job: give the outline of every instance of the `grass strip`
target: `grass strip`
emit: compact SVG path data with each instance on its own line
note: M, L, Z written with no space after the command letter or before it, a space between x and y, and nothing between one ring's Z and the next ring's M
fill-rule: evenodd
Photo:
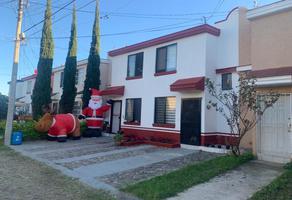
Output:
M197 164L190 165L183 168L164 175L155 177L151 179L140 182L126 187L121 190L133 194L138 197L146 200L150 200L163 199L174 196L179 193L193 186L207 181L214 177L227 171L235 168L242 164L247 162L253 159L253 155L248 153L249 154L244 154L238 157L228 155L219 157Z
M268 185L259 191L254 194L250 199L251 200L291 200L292 198L292 163L286 165L284 173L273 181Z

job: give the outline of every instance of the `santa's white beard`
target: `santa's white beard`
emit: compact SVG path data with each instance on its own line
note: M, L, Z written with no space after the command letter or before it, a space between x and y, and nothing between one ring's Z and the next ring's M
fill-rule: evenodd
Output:
M89 101L88 107L89 107L94 110L95 110L101 107L101 101L96 102L98 101L93 101L91 98Z

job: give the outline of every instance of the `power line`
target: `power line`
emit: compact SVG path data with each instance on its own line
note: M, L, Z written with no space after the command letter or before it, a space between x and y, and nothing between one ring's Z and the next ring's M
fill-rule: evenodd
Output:
M83 8L88 6L89 5L94 2L96 2L96 0L91 0L91 1L85 4L79 8L75 10L78 11L79 9L83 9ZM72 14L70 13L61 17L56 20L53 21L52 24L56 23L60 21L70 15ZM29 35L32 36L42 31L42 29L41 29L37 31L36 31Z
M202 24L200 23L194 24L182 25L184 24L195 21L195 20L190 20L182 23L178 23L166 25L155 27L143 29L135 30L124 32L114 33L102 34L100 35L101 37L112 36L124 35L131 34L139 33L152 32L162 31L167 30L179 28L184 27L192 26ZM66 39L71 38L68 36L59 36L55 37L53 38L55 39ZM93 37L90 35L86 35L82 36L77 36L77 38L86 38ZM32 38L27 38L30 39L39 39L42 37L30 37ZM196 21L200 21L202 19L199 18L198 20L197 18Z
M213 11L209 17L207 17L207 21L211 19L214 15L217 10L220 9L221 5L222 6L224 2L224 0L218 0L218 2L216 6Z
M52 14L50 14L52 15L47 17L52 17L53 16L64 9L71 4L77 0L72 0L72 1L63 6ZM45 19L44 19L28 28L22 32L27 32L33 28L44 22L47 18L46 16Z

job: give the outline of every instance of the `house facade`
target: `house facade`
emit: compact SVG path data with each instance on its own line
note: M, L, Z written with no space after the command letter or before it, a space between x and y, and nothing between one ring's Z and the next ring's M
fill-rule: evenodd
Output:
M225 20L219 22L212 26L206 24L118 49L109 52L109 58L112 64L110 81L111 86L103 92L114 100L111 117L111 126L112 132L116 132L121 128L125 134L151 138L160 138L179 145L225 145L233 140L225 120L216 111L207 109L207 103L212 98L205 89L204 81L207 77L216 81L216 85L226 90L236 87L238 76L236 71L248 69L250 64L248 49L239 44L247 39L245 32L250 31L241 27L239 23L246 23L246 8L234 8Z
M287 162L292 160L292 61L290 53L292 50L292 24L291 20L292 14L292 0L284 0L248 11L247 16L250 23L250 50L252 69L252 74L257 78L258 92L263 95L266 91L273 91L281 95L279 99L273 107L268 109L261 119L259 125L248 135L252 144L254 152L261 159L276 162Z
M16 98L16 110L17 114L31 115L32 111L31 104L31 97L35 82L36 74L20 79L17 83ZM53 112L58 113L59 107L59 102L61 98L62 92L64 73L64 65L57 67L53 68L51 80L52 96L51 95L52 101L52 106ZM76 80L75 84L77 89L77 95L75 99L74 114L77 115L81 114L82 102L81 96L83 90L85 77L86 75L87 59L76 62L77 64ZM105 59L101 59L100 72L101 70L101 84L100 88L102 89L106 88L109 83L109 77L110 65L109 61Z

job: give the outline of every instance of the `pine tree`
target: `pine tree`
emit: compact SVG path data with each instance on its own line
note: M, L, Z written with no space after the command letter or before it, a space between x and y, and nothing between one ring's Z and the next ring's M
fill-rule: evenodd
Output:
M73 11L71 30L71 33L68 52L65 64L64 72L64 76L63 91L60 102L60 112L63 113L72 113L73 111L74 104L77 90L75 86L75 81L77 66L77 41L76 34L77 36L76 23L76 11L75 6L74 4Z
M97 0L96 6L95 17L92 34L92 40L90 50L90 54L89 54L87 67L85 83L84 84L83 95L82 97L83 107L87 106L90 99L90 94L91 96L89 89L92 88L99 89L100 85L100 57L99 52L100 44L100 40L99 19L99 1Z
M37 67L37 75L36 80L33 91L32 98L32 104L33 118L36 119L42 115L42 106L47 105L51 103L51 79L52 69L54 50L54 45L52 33L51 9L51 0L47 0L47 4L45 14L45 18L43 27L42 31L42 35L40 47L40 55Z

